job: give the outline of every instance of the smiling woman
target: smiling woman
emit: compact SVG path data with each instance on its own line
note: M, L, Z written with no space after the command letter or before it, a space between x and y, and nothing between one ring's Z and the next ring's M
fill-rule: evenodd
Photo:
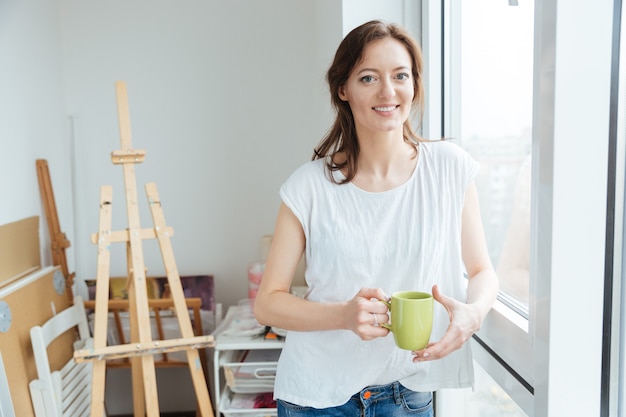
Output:
M498 286L484 240L473 179L479 166L462 148L444 141L426 141L413 132L411 115L421 115L423 100L421 50L400 26L372 20L352 30L341 43L327 75L332 101L337 111L336 122L314 152L313 160L297 169L280 188L282 201L264 274L256 299L255 316L260 323L289 331L277 368L275 391L279 416L338 415L433 416L432 393L436 389L466 387L473 385L471 352L466 342L479 327L494 301ZM438 304L428 325L433 327L430 343L413 351L398 347L389 333L388 301L391 294L410 290L431 293ZM304 252L308 293L302 300L289 292L298 262ZM468 271L469 286L463 276Z
M344 170L345 176L344 182L350 182L356 173L356 159L360 146L357 136L354 107L358 105L357 96L350 102L346 93L351 84L360 84L364 87L372 85L370 95L375 94L370 106L387 106L398 107L403 103L403 115L402 130L403 140L408 143L417 144L421 139L412 126L412 121L420 124L424 109L424 91L422 78L423 62L421 50L414 40L401 28L391 25L384 30L377 31L364 24L353 31L353 38L347 37L338 48L335 61L328 71L327 76L331 97L331 101L337 112L337 117L330 131L315 150L314 158L320 158L328 155L332 156L333 165L328 167L330 171ZM385 94L391 94L391 100L400 100L399 93L405 101L401 103L384 103ZM410 102L406 101L409 85L412 89ZM392 47L387 52L381 46L381 42ZM367 45L368 49L367 57L362 52ZM380 70L387 70L387 74L380 74ZM365 109L365 115L374 108ZM354 86L355 92L368 89L358 89ZM383 94L382 98L375 95Z
M389 38L371 43L368 47L368 52L359 64L352 72L346 84L340 87L338 94L341 100L348 102L354 117L357 136L375 140L383 140L393 132L398 130L408 118L414 95L414 87L410 77L411 58L405 47L397 40Z

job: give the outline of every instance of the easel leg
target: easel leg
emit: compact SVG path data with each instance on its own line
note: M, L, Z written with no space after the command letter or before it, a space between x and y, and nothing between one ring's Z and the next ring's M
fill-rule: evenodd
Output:
M199 351L195 349L187 349L187 359L192 379L196 394L198 407L201 417L212 417L214 416L210 398L202 364L199 355Z
M133 403L133 412L135 417L141 417L145 416L145 400L143 380L143 376L142 363L140 357L130 357L131 368ZM134 280L132 277L132 272L129 268L128 273L127 289L129 302L129 311L136 311L135 298L135 291ZM137 317L134 315L129 315L130 335L130 341L136 343L139 341L139 337ZM127 261L129 266L131 261L130 251L130 245L127 243Z
M112 197L112 189L109 185L101 187L100 202L99 237L98 243L96 299L94 322L94 349L106 347L107 339L108 315L109 285L110 251L111 215ZM91 417L101 417L103 413L105 401L104 395L105 391L106 373L106 360L96 360L93 365L92 386L92 394Z
M184 298L184 292L174 258L170 237L166 230L167 230L156 184L150 183L145 186L149 202L151 212L162 256L167 273L167 277L175 307L176 315L178 319L183 338L190 338L194 336L189 315ZM202 417L213 417L213 412L211 404L203 366L197 349L187 349L187 359L197 399L198 406Z
M94 361L92 370L93 374L92 387L91 417L102 417L105 406L105 398L104 396L105 392L106 370L106 360L97 360L99 361Z
M150 314L148 304L145 274L143 263L143 255L141 249L131 236L128 253L129 257L129 274L128 288L129 292L129 309L131 320L131 343L145 343L152 340ZM146 415L150 417L160 417L154 359L153 355L131 357L135 417L142 417Z

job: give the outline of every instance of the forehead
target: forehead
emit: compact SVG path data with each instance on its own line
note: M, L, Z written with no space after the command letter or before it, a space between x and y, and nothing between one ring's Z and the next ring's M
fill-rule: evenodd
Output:
M383 39L374 41L365 46L361 59L355 66L353 70L358 71L365 68L377 69L396 68L403 67L412 68L412 61L411 56L405 45L399 41L393 38L385 38Z

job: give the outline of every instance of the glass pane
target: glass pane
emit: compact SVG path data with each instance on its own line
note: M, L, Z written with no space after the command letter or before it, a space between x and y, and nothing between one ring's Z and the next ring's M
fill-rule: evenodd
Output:
M464 417L527 417L527 415L506 393L489 375L489 374L475 362L475 390L465 390L465 410Z
M481 170L476 182L480 197L482 216L489 250L500 279L503 300L527 317L529 288L531 149L533 73L533 1L519 0L518 6L511 6L507 0L474 0L470 2L461 2L461 53L460 82L461 89L460 120L460 135L463 145L481 164Z

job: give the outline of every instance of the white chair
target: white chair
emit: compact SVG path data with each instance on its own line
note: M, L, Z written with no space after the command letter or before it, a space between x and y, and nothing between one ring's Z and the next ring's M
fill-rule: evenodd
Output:
M1 352L0 353L0 417L16 417L9 388L9 385L5 370Z
M47 348L53 340L73 327L78 327L78 339L74 343L73 350L93 348L93 340L90 336L87 320L82 298L78 296L74 298L74 305L57 314L41 326L34 326L30 331L31 339L38 377L29 384L34 411L36 417L89 417L90 411L93 362L76 363L72 357L60 370L51 371L48 356Z

